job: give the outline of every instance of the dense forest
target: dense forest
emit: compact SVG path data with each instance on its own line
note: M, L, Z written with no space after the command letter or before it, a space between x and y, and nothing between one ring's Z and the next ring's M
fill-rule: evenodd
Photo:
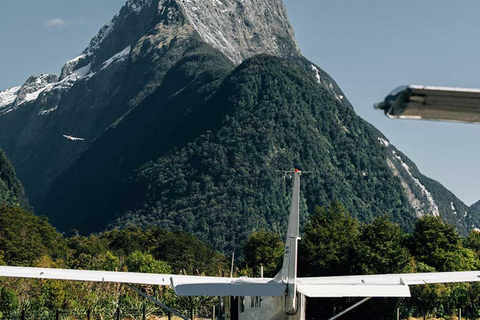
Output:
M362 274L477 270L480 266L480 233L473 231L466 237L461 237L452 225L445 223L439 218L425 216L417 221L412 233L404 233L399 226L386 216L374 218L371 223L362 223L347 212L339 202L332 202L329 207L317 207L311 214L304 227L299 254L299 276L316 276ZM47 221L20 208L1 206L0 211L0 264L8 265L138 272L229 276L229 260L194 236L182 231L172 232L154 226L143 230L134 226L123 230L113 230L85 237L77 234L67 238L58 233ZM24 313L40 318L52 317L57 310L61 311L62 319L85 318L88 311L96 318L112 318L119 307L123 318L140 319L144 307L147 314L160 314L159 310L130 289L117 284L0 278L0 314L9 319ZM391 318L399 307L402 317L430 315L439 318L447 318L462 308L469 318L480 318L480 288L478 284L461 283L418 286L411 287L412 299L374 299L345 317L352 319ZM242 257L236 261L235 276L260 277L260 266L264 267L265 276L273 276L280 270L283 253L283 238L278 234L270 231L260 230L253 233L242 244ZM185 314L192 310L209 317L217 301L214 297L186 298L175 296L171 289L154 286L143 286L143 290ZM354 303L356 299L307 299L307 312L323 318L340 311Z
M17 207L28 208L28 202L25 196L24 190L22 184L17 178L13 167L11 163L2 150L0 148L0 205L17 206Z
M228 74L228 64L213 65L212 53L204 52L181 60L169 73L162 87L146 101L98 138L73 166L57 179L39 212L50 217L54 225L67 232L74 228L85 234L104 230L110 220L110 227L146 226L153 225L172 230L180 229L193 233L220 251L240 251L240 244L252 231L265 229L282 234L285 230L290 196L290 182L278 171L296 168L309 172L302 179L302 208L304 212L336 199L342 202L354 216L363 221L370 221L375 217L387 214L407 230L412 230L416 217L398 179L393 174L386 161L386 151L378 141L380 133L358 116L348 102L339 98L330 86L319 85L300 63L269 56L257 56L246 61L232 72ZM192 85L176 87L181 79L188 79ZM163 99L167 91L177 93L169 99ZM139 130L138 123L146 124Z

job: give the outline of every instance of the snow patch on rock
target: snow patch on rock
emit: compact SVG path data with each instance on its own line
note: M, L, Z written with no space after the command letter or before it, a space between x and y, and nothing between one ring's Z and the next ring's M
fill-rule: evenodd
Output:
M420 181L419 179L415 178L411 172L410 168L395 151L392 151L394 157L399 161L402 166L406 171L414 182L420 189L422 193L426 198L429 204L433 216L438 217L440 216L439 208L438 207L434 200L432 195L427 189Z
M66 62L69 63L76 63L78 62L86 57L86 54L82 54Z
M113 63L125 61L128 57L131 51L131 46L128 46L120 52L114 55L103 63L101 69L102 70L106 69L107 68Z
M89 64L85 66L73 71L70 75L66 76L65 78L58 82L54 83L50 85L46 88L46 92L49 92L55 90L67 90L69 89L79 80L86 77L89 72L91 67L91 63L89 63Z
M451 208L454 214L457 215L457 212L453 202L450 203L451 207Z
M45 110L42 109L38 114L40 116L44 116L50 114L52 112L56 111L58 107L58 105L54 107L49 109Z
M41 89L31 93L28 93L24 98L19 105L22 104L36 100L40 94L41 93L48 87L45 87Z
M390 143L386 140L380 137L377 138L381 145L385 147L389 147L390 145Z
M0 109L7 107L15 101L18 95L19 89L20 91L21 86L17 86L12 88L1 91L0 92Z
M312 63L311 67L314 72L315 72L315 76L317 80L318 83L321 84L321 78L319 69L314 65Z

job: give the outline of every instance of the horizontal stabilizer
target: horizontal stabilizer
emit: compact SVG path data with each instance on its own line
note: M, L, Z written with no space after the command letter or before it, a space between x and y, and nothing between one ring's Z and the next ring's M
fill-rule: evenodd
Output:
M397 297L410 297L410 291L408 286L404 284L389 285L357 284L311 284L313 285L304 284L302 285L297 285L297 290L301 293L308 297L314 297L318 298L325 297Z
M176 294L183 296L282 296L286 290L286 284L275 282L249 282L239 281L228 283L199 283L195 284L189 283L176 283L174 278L172 280L172 286Z

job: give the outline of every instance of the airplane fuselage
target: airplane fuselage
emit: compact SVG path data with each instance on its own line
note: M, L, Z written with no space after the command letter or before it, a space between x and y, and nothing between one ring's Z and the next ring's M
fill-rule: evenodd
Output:
M223 315L222 320L305 320L305 306L306 308L305 296L299 294L297 299L298 303L297 312L293 315L289 315L285 313L285 297L258 297L254 296L242 297L225 297L223 303Z

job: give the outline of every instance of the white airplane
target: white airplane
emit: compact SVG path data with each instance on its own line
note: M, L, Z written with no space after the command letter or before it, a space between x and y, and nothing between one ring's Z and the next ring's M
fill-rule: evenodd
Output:
M436 120L473 123L480 123L480 89L471 89L440 87L411 85L400 87L394 90L387 96L383 102L374 105L375 109L382 109L389 118Z
M364 299L334 317L335 318L354 308L373 297L410 297L409 286L436 283L461 282L473 282L480 281L480 271L432 273L369 275L297 278L297 260L299 233L300 170L291 171L294 180L292 200L282 268L275 278L219 277L210 277L164 274L149 274L135 273L22 267L0 266L0 276L7 277L103 282L123 283L161 306L168 308L131 285L140 284L171 286L178 296L215 296L224 297L223 319L238 320L305 320L305 297L363 297ZM184 320L189 318L180 315Z
M83 138L73 137L70 135L64 135L62 136L70 140L75 141L80 140L78 141L82 141L85 139Z

